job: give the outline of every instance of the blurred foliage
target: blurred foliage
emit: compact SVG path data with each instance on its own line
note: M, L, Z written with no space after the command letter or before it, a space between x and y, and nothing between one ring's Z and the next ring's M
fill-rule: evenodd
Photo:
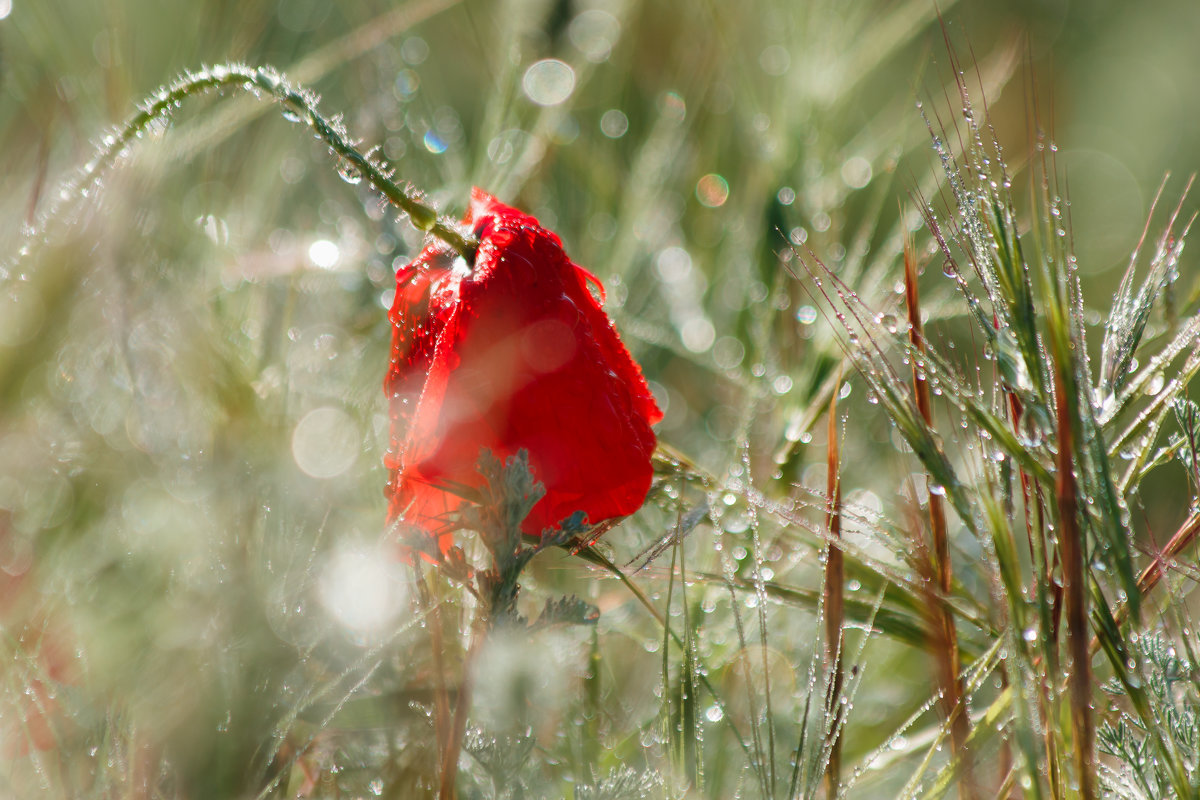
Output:
M850 797L894 796L946 766L930 679L925 598L909 541L929 467L856 377L837 381L846 334L803 272L810 250L879 317L878 337L903 318L900 254L906 232L921 245L930 342L971 371L979 332L931 255L917 197L936 199L946 179L914 103L935 100L938 131L963 112L934 4L926 2L635 2L428 0L412 2L0 0L0 136L7 190L0 194L0 658L0 792L23 796L419 796L438 784L437 698L457 696L472 606L462 587L392 559L381 537L387 420L383 394L392 275L420 246L420 235L361 184L344 183L323 145L272 104L237 91L190 101L128 151L91 196L58 198L62 186L143 99L185 70L228 61L272 65L323 96L321 107L452 216L463 208L473 183L534 214L607 284L609 309L663 404L660 437L697 466L661 483L651 504L599 545L672 623L673 639L618 580L579 559L547 552L530 563L523 599L531 619L548 598L575 593L602 610L595 629L563 626L486 644L464 745L463 795L673 797L689 779L709 797L816 795L825 711L819 616L826 475L822 414L833 391L842 393L848 662L854 669L843 755ZM1099 363L1104 321L1165 169L1200 164L1199 101L1187 82L1200 68L1200 12L1189 3L961 2L940 9L974 93L981 83L1005 158L1027 187L1035 118L1057 141L1093 357ZM1005 705L998 653L1023 647L997 597L1003 580L1028 578L1029 563L954 523L954 610L975 713L1000 712L1018 746L1029 708ZM1127 481L1126 552L1151 551L1189 514L1186 438L1167 420L1168 437L1130 436L1138 468L1165 465ZM1025 523L981 489L993 473L972 467L972 436L940 405L944 446L989 518ZM1157 346L1196 301L1186 281L1155 296L1144 337ZM1136 708L1102 731L1103 748L1146 752ZM571 67L566 101L540 106L556 89L528 69L545 58ZM989 743L984 781L1003 779L1002 746ZM1016 193L1024 234L1040 206ZM1184 603L1148 613L1186 624Z

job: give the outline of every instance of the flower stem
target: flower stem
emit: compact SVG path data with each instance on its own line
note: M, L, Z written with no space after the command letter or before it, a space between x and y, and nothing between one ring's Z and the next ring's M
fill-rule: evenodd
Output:
M452 220L439 216L436 209L425 203L414 188L397 183L390 168L370 152L363 154L352 141L338 117L326 118L317 109L319 98L310 90L293 88L283 76L271 67L253 67L237 64L227 64L186 73L173 83L159 89L120 129L105 137L97 153L61 191L58 200L69 201L86 195L135 140L162 124L184 100L214 90L241 88L259 97L263 93L284 106L286 118L307 124L341 162L343 171L352 170L408 216L414 226L444 242L471 264L479 243ZM54 206L42 218L48 222L58 216L60 206Z

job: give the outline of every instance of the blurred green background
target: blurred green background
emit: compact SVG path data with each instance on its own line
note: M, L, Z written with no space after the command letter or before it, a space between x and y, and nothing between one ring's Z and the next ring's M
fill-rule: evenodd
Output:
M184 795L231 796L261 784L296 737L319 747L326 729L417 731L410 739L364 736L327 757L345 765L340 779L368 787L386 760L389 787L418 785L422 755L381 757L399 741L421 742L421 716L408 703L429 690L430 658L415 622L393 594L394 572L368 573L381 586L375 607L346 611L344 581L364 581L384 515L386 411L381 389L390 336L386 317L394 271L420 248L420 236L361 186L341 181L323 146L271 104L235 93L195 100L138 143L90 197L59 199L59 188L139 101L183 71L227 61L272 65L321 94L365 147L378 145L399 174L456 217L473 183L534 214L608 285L608 306L667 412L659 435L715 474L764 486L779 497L796 485L824 490L822 434L810 434L837 351L806 290L793 277L785 238L805 244L874 303L892 302L902 231L917 229L913 192L935 194L937 165L915 100L945 122L962 110L945 88L954 70L932 2L385 2L0 0L0 565L12 587L4 624L19 665L5 675L7 693L49 676L64 686L55 738L85 758L15 760L6 774L13 787L35 786L69 795L141 782L176 783ZM1032 139L1030 109L1059 146L1086 295L1104 309L1166 170L1183 176L1200 164L1200 5L1120 2L942 3L945 30L972 86L977 60L989 99L989 112L1014 172L1020 174ZM541 586L581 592L603 609L601 647L610 664L603 729L594 735L621 760L646 740L658 659L653 624L624 605L628 598L581 567L555 562L537 575ZM912 469L898 455L887 420L860 411L848 439L846 494L870 517L891 507L896 483ZM914 675L863 689L852 756L870 750L921 700L923 658L888 641L871 642L892 673ZM813 620L795 613L779 622L783 685L800 685ZM663 534L670 509L650 508L608 541L622 563ZM784 547L776 572L817 585L811 543ZM586 638L547 644L568 665L554 680L583 681ZM46 620L62 619L73 667L53 676ZM571 749L552 713L572 714L577 693L557 685L544 738ZM48 235L15 262L26 228L57 207ZM742 535L751 523L740 506L725 519L723 531ZM366 686L376 699L369 711L345 702ZM712 659L736 647L736 641L707 643Z

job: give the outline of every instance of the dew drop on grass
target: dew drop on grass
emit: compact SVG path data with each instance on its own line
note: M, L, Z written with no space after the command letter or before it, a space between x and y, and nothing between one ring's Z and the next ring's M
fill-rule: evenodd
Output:
M321 239L313 242L310 246L308 252L309 259L313 265L321 269L332 269L338 264L340 257L340 250L336 243L325 239Z
M582 12L572 20L568 28L568 35L573 45L592 63L600 63L608 59L614 46L619 39L621 26L619 20L608 12L598 9L590 9Z
M362 182L362 175L358 167L348 160L343 158L338 160L337 169L339 176L347 183L353 185Z
M696 184L695 193L697 198L702 205L709 208L716 208L721 206L727 201L729 194L729 185L724 177L715 173L710 173L701 177Z
M872 166L868 160L860 156L854 156L847 160L840 169L840 174L845 184L852 189L860 189L865 187L870 181L873 175Z
M609 138L616 139L620 138L626 134L629 128L629 121L627 115L620 110L615 108L607 110L601 117L599 125L602 133Z
M817 310L812 305L804 305L799 308L795 314L797 321L804 325L811 325L817 320L818 314Z
M568 99L574 90L576 80L574 71L567 63L551 58L537 61L527 69L522 80L522 89L530 100L540 106L553 106L560 105Z
M448 145L446 141L436 133L432 131L427 131L423 137L422 142L427 151L436 155L443 153L448 149Z
M347 471L356 461L360 447L360 434L354 420L345 412L335 407L325 406L313 410L300 420L293 432L292 449L294 459L298 467L309 476L320 479L333 478Z

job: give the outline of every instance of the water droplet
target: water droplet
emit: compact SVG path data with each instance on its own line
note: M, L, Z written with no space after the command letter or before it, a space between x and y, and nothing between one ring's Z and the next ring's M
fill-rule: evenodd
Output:
M442 154L447 150L448 146L447 142L436 133L431 130L425 133L421 142L430 153L437 154Z
M617 18L605 11L598 9L588 9L577 15L570 23L567 32L572 43L590 63L600 63L607 60L620 35L621 25Z
M293 433L292 440L293 457L302 471L315 478L332 478L343 473L351 467L357 458L361 438L355 421L345 412L332 406L325 406L311 411L300 420Z
M715 173L709 173L700 178L696 185L695 194L701 204L710 208L721 207L729 197L729 185L723 176Z
M400 51L401 57L408 63L415 66L424 62L428 57L430 53L430 48L427 42L419 36L411 36L404 40L401 46Z
M849 188L856 189L864 188L870 181L873 175L872 166L868 160L860 156L853 156L842 165L840 172L843 181Z
M325 239L320 239L313 242L310 246L308 252L309 259L314 266L323 269L332 269L337 265L340 258L340 250L336 243Z
M600 127L601 131L605 136L613 139L617 139L625 135L629 128L629 121L627 115L619 109L609 109L600 118Z
M337 163L337 171L342 180L352 185L360 183L362 179L362 175L357 166L348 159L340 158Z
M420 79L417 73L410 69L404 69L399 71L394 81L394 92L398 100L404 101L408 100L414 96L418 90L420 85Z
M526 70L522 80L522 87L527 97L536 104L543 106L553 106L560 105L568 99L574 90L576 80L574 71L567 63L551 58L537 61Z

